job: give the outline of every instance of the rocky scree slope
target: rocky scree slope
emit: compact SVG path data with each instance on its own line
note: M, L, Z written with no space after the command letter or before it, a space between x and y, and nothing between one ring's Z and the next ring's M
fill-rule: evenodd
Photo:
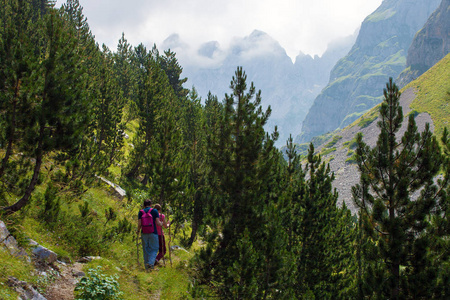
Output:
M430 123L430 129L437 134L439 139L445 125L450 130L450 96L447 94L450 89L450 54L449 54L420 77L406 86L402 91L400 102L403 109L404 119L403 126L397 135L400 139L406 129L408 118L408 114L414 112L417 125L419 131L423 131L426 123ZM317 153L322 153L323 160L329 162L331 170L335 173L335 179L333 185L337 190L339 194L338 204L341 205L344 201L352 212L356 212L351 193L351 187L355 185L359 182L359 173L356 165L351 158L354 152L353 146L353 142L357 133L362 132L364 141L371 147L375 147L380 130L377 126L379 106L376 106L353 123L345 128L336 132L328 141L316 149ZM379 87L381 91L385 86L385 84Z

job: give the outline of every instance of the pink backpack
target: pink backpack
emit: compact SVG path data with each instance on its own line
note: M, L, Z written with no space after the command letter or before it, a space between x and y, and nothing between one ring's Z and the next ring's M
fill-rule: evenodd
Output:
M141 220L142 233L154 233L154 227L153 218L151 214L152 208L149 209L147 213L146 213L144 209L141 210L142 213Z

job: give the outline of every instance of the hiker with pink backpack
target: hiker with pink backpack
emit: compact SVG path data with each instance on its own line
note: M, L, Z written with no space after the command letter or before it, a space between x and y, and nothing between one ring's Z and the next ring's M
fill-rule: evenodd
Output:
M163 226L163 224L160 220L158 211L154 208L151 208L152 202L149 198L144 201L144 208L139 211L138 216L138 223L137 234L141 233L142 248L143 248L144 263L146 270L153 269L158 251L159 251L159 242L157 226Z

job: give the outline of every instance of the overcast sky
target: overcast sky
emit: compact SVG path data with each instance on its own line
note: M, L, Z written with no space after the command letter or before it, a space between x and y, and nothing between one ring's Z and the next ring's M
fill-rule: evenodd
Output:
M367 15L371 13L381 4L382 0L126 0L80 0L84 15L87 17L89 25L99 44L105 43L114 52L123 31L127 39L134 47L142 42L149 48L155 43L159 47L168 36L174 33L179 34L181 39L195 49L201 44L210 41L218 41L221 47L225 49L234 37L244 37L250 34L255 29L264 31L280 43L290 57L295 58L300 51L312 55L316 54L321 55L326 49L327 44L334 39L353 34ZM66 0L57 0L58 7Z

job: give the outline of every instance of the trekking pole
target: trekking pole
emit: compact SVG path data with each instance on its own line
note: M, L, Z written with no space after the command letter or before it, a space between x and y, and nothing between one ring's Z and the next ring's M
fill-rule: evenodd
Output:
M171 267L172 267L172 263L171 254L172 250L171 252L171 225L170 227L171 223L169 223L169 244L168 242L169 248L169 259ZM168 218L169 220L169 215Z
M166 267L165 252L162 258L163 258L164 267ZM163 247L165 248L165 237L166 236L162 235L163 241ZM167 249L164 249L165 250L167 251Z
M140 268L139 253L139 232L137 232L136 239L136 247L137 253L136 251L137 255L137 262L138 268Z

